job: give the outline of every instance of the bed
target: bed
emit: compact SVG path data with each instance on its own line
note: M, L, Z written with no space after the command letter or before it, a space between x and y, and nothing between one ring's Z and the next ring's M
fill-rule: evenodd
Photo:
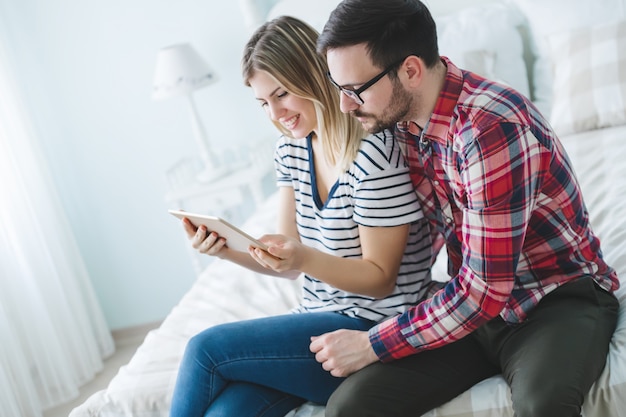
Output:
M621 306L617 329L612 340L605 369L586 397L582 414L587 417L607 417L624 415L626 408L626 197L626 47L626 0L603 0L574 7L569 0L475 0L463 3L463 9L451 11L460 2L440 0L432 4L438 25L441 53L450 57L461 66L510 84L529 96L548 115L570 155L583 189L593 226L601 240L605 258L618 272L623 285L617 293ZM225 261L214 260L201 274L189 290L156 330L151 330L128 364L121 367L106 389L97 392L70 413L70 417L166 417L180 359L189 338L206 327L225 322L285 313L298 302L300 282L276 279L246 271ZM501 377L493 377L480 383L451 401L428 413L426 417L512 417L509 388ZM265 8L257 7L247 17L261 20L281 14L291 14L305 19L320 28L336 1L307 2L283 0ZM242 226L254 236L273 231L276 194L271 194ZM286 417L323 417L323 406L308 403L289 413ZM438 259L433 272L436 279L445 279L443 260Z

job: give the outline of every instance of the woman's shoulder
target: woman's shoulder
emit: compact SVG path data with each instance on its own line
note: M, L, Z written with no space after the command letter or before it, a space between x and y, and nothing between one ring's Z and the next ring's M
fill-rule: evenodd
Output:
M364 152L369 152L376 151L381 152L385 154L390 154L396 146L394 136L391 130L386 129L376 133L371 133L364 137L361 143L360 149Z
M363 138L356 161L358 163L364 159L371 161L371 163L379 166L383 169L401 167L405 165L402 157L400 148L391 130L386 129L380 132L370 134Z
M387 147L393 140L393 133L390 129L386 129L376 133L371 133L364 137L362 143L361 148L372 146L378 149L383 149Z
M308 138L303 138L297 139L289 137L285 135L281 135L276 142L276 152L281 155L298 154L304 152L308 152Z
M303 138L296 138L290 137L284 134L282 134L278 137L277 142L278 145L285 144L294 144L298 145L306 146L309 137Z

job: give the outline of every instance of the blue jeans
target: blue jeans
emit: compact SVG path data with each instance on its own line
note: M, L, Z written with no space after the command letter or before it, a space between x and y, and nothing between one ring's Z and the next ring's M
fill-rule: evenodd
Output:
M172 400L171 417L203 416L208 417L281 417L307 400L325 405L331 394L344 379L334 377L323 369L309 349L310 337L339 329L367 330L375 324L368 320L350 317L337 313L303 313L284 315L224 324L212 327L191 338L186 348L179 370Z

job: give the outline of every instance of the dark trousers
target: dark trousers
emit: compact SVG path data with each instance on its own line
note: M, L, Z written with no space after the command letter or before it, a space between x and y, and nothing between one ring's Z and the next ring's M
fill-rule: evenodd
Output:
M523 324L510 327L498 317L462 339L438 349L426 351L389 363L375 363L348 377L332 395L326 409L326 417L417 417L449 401L484 379L501 373L510 386L513 409L516 417L569 417L580 416L584 397L604 367L610 340L616 325L619 303L614 296L596 286L591 278L582 278L566 284L544 297Z

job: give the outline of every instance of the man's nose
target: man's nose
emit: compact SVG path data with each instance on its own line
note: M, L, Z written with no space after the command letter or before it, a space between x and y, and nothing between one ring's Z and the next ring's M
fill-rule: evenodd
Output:
M359 104L355 102L355 100L344 93L340 93L340 110L344 113L348 113L358 108Z

